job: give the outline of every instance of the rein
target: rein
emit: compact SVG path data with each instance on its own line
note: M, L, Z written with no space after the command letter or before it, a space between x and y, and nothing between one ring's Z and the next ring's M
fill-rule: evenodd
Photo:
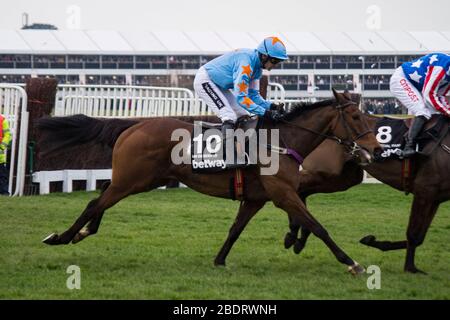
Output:
M336 106L339 111L339 118L343 123L348 135L351 139L342 139L334 135L330 135L319 132L290 122L282 119L280 122L284 123L284 124L304 130L327 139L333 140L342 145L350 149L350 154L353 155L362 148L355 142L369 134L373 131L369 129L363 133L359 134L352 128L348 124L343 114L343 109L351 105L358 105L354 102L350 101L344 104ZM299 157L303 159L298 153L291 149L287 148L285 154L292 154L294 151L296 155L293 157L296 159ZM351 141L352 133L356 134L356 138ZM287 144L282 140L285 145Z
M357 151L363 149L355 142L360 139L366 135L372 132L370 129L362 133L357 135L356 139L352 140L342 139L334 135L330 135L319 132L290 122L283 119L279 121L289 126L295 127L322 137L326 139L334 140L339 144L343 145L350 149L350 154L354 156ZM293 157L298 163L300 165L303 163L304 159L300 154L293 149L289 148L283 138L280 136L281 141L287 148L278 147L270 145L267 145L267 148L275 152ZM350 137L352 136L351 131L356 132L350 128L343 114L343 109L351 105L356 105L356 102L350 101L342 105L337 105L336 107L339 111L339 119L342 119L348 135Z
M340 113L340 117L342 120L346 129L346 130L350 138L352 135L352 133L356 135L356 139L355 137L353 141L348 140L350 141L350 144L356 144L356 140L357 141L362 138L368 134L372 133L372 129L371 131L369 128L364 132L360 134L354 129L350 127L349 126L343 114L343 109L348 106L351 105L356 105L356 103L350 101L350 102L347 103L341 106L336 107L339 109Z

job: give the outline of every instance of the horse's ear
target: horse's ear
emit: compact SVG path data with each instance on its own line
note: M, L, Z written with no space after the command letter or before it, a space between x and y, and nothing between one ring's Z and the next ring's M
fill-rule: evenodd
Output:
M334 96L337 101L341 100L341 96L340 95L333 86L332 91Z
M359 105L361 101L361 95L356 93L352 93L351 96L351 100L355 102Z
M351 100L352 97L351 96L350 92L347 90L345 90L343 95L349 100Z

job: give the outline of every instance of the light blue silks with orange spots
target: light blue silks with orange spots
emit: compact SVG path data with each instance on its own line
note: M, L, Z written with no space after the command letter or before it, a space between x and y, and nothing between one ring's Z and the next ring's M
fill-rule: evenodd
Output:
M204 67L213 82L222 89L232 89L239 105L251 113L263 116L266 110L270 108L271 103L262 98L259 92L259 80L262 75L262 66L259 58L259 54L257 50L247 49L239 49L216 58L204 65Z

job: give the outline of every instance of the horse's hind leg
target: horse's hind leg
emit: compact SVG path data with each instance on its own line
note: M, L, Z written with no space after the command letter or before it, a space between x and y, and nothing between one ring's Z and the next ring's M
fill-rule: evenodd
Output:
M129 195L129 191L124 188L120 188L113 185L110 185L104 193L98 198L93 200L88 204L86 208L80 216L70 228L60 235L56 234L52 234L45 238L43 242L50 245L67 244L73 240L75 236L94 216L103 214L104 211L112 206L122 199Z
M93 217L75 236L72 241L73 245L79 242L85 238L90 235L96 234L99 228L104 212L105 211L100 211L102 212L97 212ZM102 185L101 190L101 194L103 194L111 184L112 183L108 182Z
M437 211L439 204L432 201L415 196L413 202L407 232L407 240L397 241L378 241L375 236L371 235L364 237L359 241L363 244L384 251L407 249L406 259L404 269L406 272L419 273L424 273L415 266L415 249L422 244L424 240L429 227Z
M300 223L297 217L295 216L288 215L290 232L287 233L284 240L284 245L286 249L288 249L294 245L294 251L296 254L300 253L300 252L303 248L307 238L308 238L309 234L307 234L303 244L302 246L300 242L303 237L304 233L305 235L307 231L303 226L302 229L302 237L301 239L297 239L299 230L300 228ZM306 196L302 195L300 195L301 200L302 200L306 207Z
M101 222L101 220L105 211L100 211L102 212L97 212L94 216L74 237L72 241L73 245L79 242L85 238L90 235L93 235L97 233Z
M217 265L225 265L226 258L234 243L238 238L241 233L245 227L251 219L264 205L266 201L253 202L255 201L242 201L236 219L229 231L229 235L215 259L214 264Z
M390 251L395 250L406 249L407 247L407 240L397 241L380 241L376 240L376 237L372 235L368 235L360 239L360 243L370 247L373 247L378 249L382 251Z

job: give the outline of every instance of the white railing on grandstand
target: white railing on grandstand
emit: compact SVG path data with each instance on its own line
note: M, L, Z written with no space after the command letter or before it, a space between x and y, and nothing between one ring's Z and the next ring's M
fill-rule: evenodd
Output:
M80 113L95 117L144 117L167 116L182 116L213 115L207 105L190 90L182 88L154 87L107 85L59 85L55 101L55 116L66 116ZM275 83L269 83L268 90L268 99L277 102L283 102L285 99L285 89L281 84Z
M315 98L304 98L290 99L286 99L286 92L283 86L284 85L282 85L278 83L274 83L270 82L268 85L267 92L267 100L274 102L280 103L284 103L286 112L290 110L294 104L296 104L300 102L314 102Z
M64 116L76 114L83 114L95 117L145 117L168 116L184 116L213 115L213 112L209 110L208 106L190 90L182 88L154 87L107 85L59 85L55 101L55 116ZM281 84L275 83L269 83L268 90L268 99L275 102L281 102L285 101L285 89Z
M23 195L26 171L26 158L28 131L28 122L29 114L27 110L27 95L25 91L21 86L1 83L0 86L0 114L5 116L9 123L12 137L10 161L9 186L8 185L9 193L13 196ZM15 184L13 184L14 180L14 174L16 174ZM20 130L19 127L19 116L20 118Z
M192 115L202 114L202 106L195 101L192 91L184 88L151 87L135 86L120 86L116 85L112 86L102 85L59 85L55 103L55 116L64 116L82 113L83 114L94 117L141 117L174 116Z
M278 83L269 82L268 84L267 91L267 99L277 103L284 102L286 94L283 85L282 85Z

